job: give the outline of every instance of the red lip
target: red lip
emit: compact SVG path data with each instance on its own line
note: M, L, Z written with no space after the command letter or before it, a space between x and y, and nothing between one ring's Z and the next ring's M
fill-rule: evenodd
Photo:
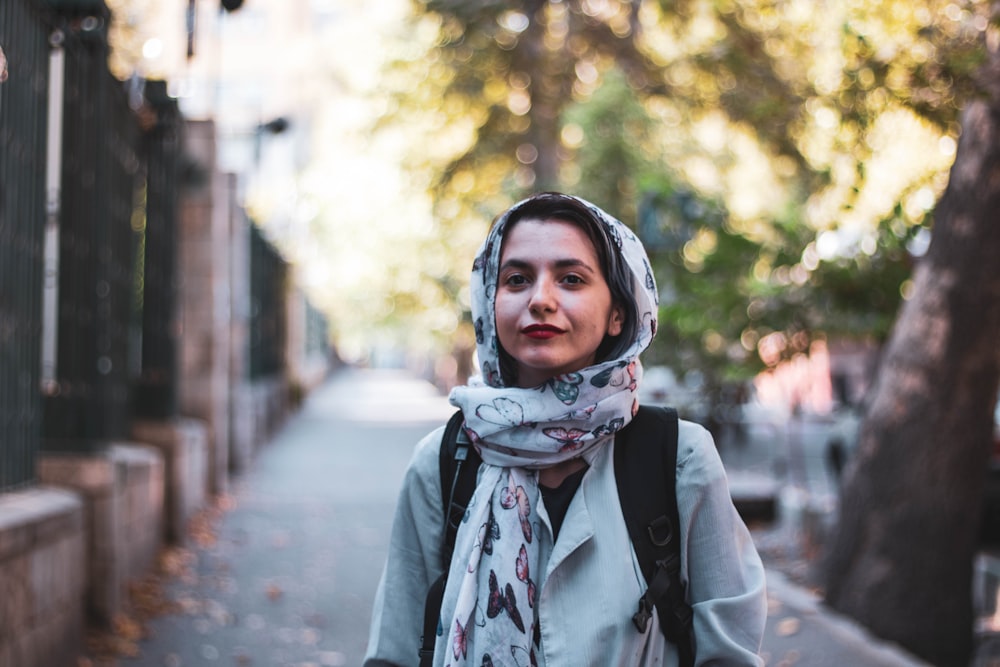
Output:
M561 329L551 325L530 325L522 329L523 334L531 338L543 340L549 339L565 332Z

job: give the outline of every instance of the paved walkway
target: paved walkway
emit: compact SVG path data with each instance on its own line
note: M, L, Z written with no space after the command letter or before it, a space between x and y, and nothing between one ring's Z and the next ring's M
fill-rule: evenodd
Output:
M165 589L175 611L151 621L149 637L125 646L136 654L118 664L170 667L213 665L320 667L360 665L366 641L371 602L384 557L395 497L414 442L435 425L441 423L453 410L429 385L402 372L343 371L309 397L303 408L258 455L250 471L235 483L216 520L201 530L202 544L169 553L173 574ZM864 630L824 608L815 597L773 568L769 568L769 619L763 650L767 666L916 667L919 663L896 648L873 639ZM745 455L743 469L761 471L760 463Z

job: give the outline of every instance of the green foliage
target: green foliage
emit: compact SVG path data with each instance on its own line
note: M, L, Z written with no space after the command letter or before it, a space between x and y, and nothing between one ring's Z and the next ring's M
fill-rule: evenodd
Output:
M425 140L449 150L418 149L445 236L472 228L479 237L487 221L512 201L533 190L555 188L580 193L634 226L646 237L663 294L660 336L648 356L682 370L695 366L719 382L752 374L763 366L807 349L811 340L831 335L884 340L906 287L912 261L906 245L928 228L933 201L944 187L961 102L975 94L988 8L984 1L892 0L882 3L842 3L818 12L808 0L673 0L598 3L586 0L516 2L417 0L416 18L437 27L429 52L402 65L423 83L400 96L397 115L410 120L418 113L438 116Z
M602 84L586 102L574 104L566 110L562 135L571 137L580 136L571 154L572 166L564 169L562 187L571 191L585 193L589 200L627 222L635 221L638 200L643 188L641 180L658 171L657 157L651 149L654 139L654 120L643 107L620 71L616 69L605 74Z
M666 201L667 205L683 211L666 230L672 240L661 249L651 252L661 291L660 325L657 340L650 354L650 361L666 364L676 369L698 368L707 377L709 385L720 386L724 381L745 379L762 367L753 345L741 343L755 331L747 308L758 289L751 272L761 249L746 238L727 229L723 210L716 204L697 200L690 192L673 191Z
M475 126L469 142L427 167L435 173L431 188L438 200L471 201L482 192L501 192L513 200L529 192L560 186L560 170L567 160L559 132L565 111L577 98L588 97L605 62L615 62L625 71L649 69L649 61L638 49L632 32L638 7L621 3L608 16L596 14L590 2L575 0L564 2L455 2L448 0L422 0L415 2L418 19L435 21L438 36L426 57L435 65L422 77L423 85L434 89L443 127L455 116L472 119ZM420 92L416 97L428 101ZM421 67L418 60L410 64Z

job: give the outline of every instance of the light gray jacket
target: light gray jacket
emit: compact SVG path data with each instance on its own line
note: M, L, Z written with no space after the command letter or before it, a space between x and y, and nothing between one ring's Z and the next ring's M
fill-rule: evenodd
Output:
M677 667L677 651L664 638L655 617L644 634L637 631L631 620L646 586L623 519L613 467L613 452L610 445L597 454L571 503L554 546L548 514L540 501L538 513L547 530L539 530L542 573L535 581L539 587L540 667L643 667L648 666ZM732 504L721 460L709 433L698 424L679 422L677 494L682 540L682 575L694 613L696 665L763 666L758 654L766 618L764 570L748 531ZM429 585L439 574L442 516L438 455L443 431L441 427L419 442L405 477L395 515L388 558L376 596L365 667L417 665L425 599ZM444 655L439 636L437 656Z

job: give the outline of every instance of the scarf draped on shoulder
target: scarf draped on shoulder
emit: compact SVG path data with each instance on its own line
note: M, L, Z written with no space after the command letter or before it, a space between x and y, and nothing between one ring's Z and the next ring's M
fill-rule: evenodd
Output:
M434 665L488 665L487 656L498 664L533 664L535 611L538 594L533 575L538 569L538 531L541 525L536 512L539 495L537 470L580 456L588 460L631 420L637 407L637 391L642 372L639 355L650 343L656 331L658 297L652 271L642 243L628 227L589 202L574 198L589 209L605 227L614 247L631 271L638 320L634 338L621 355L575 372L554 377L536 388L505 387L500 372L494 306L502 241L508 220L528 199L514 206L496 221L476 256L470 287L481 377L451 391L450 402L464 411L464 428L484 460L478 484L457 535L442 607Z

